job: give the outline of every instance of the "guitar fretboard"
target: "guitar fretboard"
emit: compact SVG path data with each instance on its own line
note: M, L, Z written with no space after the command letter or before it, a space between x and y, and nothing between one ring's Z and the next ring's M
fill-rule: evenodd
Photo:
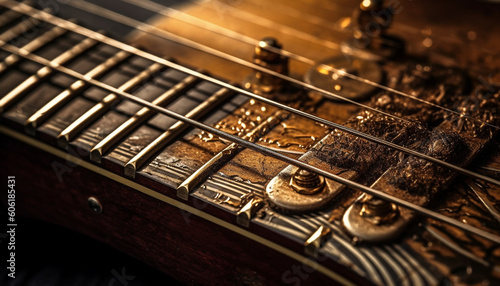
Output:
M4 80L0 84L0 89L5 96L1 99L0 104L4 117L25 128L31 135L43 134L56 140L61 147L66 148L70 145L91 153L92 161L101 162L101 156L109 156L124 165L133 159L138 169L165 146L185 136L193 136L193 134L185 134L189 126L166 116L157 114L153 111L126 100L121 100L118 96L68 76L15 55L2 52L2 71ZM151 61L49 24L39 25L38 21L8 10L3 12L0 16L2 27L0 39L25 51L35 54L94 79L194 119L200 119L207 124L214 124L233 111L246 100L243 96L239 96L229 90Z

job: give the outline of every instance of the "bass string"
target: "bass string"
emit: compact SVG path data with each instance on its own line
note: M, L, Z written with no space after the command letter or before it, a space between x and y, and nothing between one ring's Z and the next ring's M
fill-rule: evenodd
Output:
M259 40L250 37L232 30L223 27L202 19L192 16L176 9L147 0L140 1L138 0L121 0L137 6L141 8L155 12L164 16L170 17L175 19L238 41L253 46L259 45ZM500 127L493 124L472 116L466 113L456 111L438 104L429 101L410 94L367 79L329 65L322 64L317 67L323 69L371 86L414 100L441 110L449 114L453 114L485 125L495 129L500 129ZM266 46L267 49L273 52L311 66L316 65L316 61L312 59L292 52L284 49L281 49L270 46ZM70 2L85 2L80 0L70 0ZM345 101L351 104L356 104L352 101ZM170 37L168 40L176 41ZM268 68L266 73L270 73ZM199 1L194 2L199 4ZM284 79L289 81L291 79ZM339 99L339 97L334 98Z
M500 181L484 175L455 165L416 151L359 131L330 121L311 114L280 103L225 82L178 64L172 62L119 41L113 39L97 32L90 30L69 21L54 16L48 13L40 11L27 5L23 4L16 5L17 2L10 0L5 0L0 4L16 11L31 16L35 18L77 33L144 58L178 70L215 84L232 90L278 108L342 131L352 134L356 136L420 158L470 177L478 179L500 186Z
M317 173L325 177L338 182L355 189L359 190L401 206L407 208L425 216L475 234L493 242L500 244L500 237L496 235L443 215L428 209L387 194L381 191L355 182L330 173L301 161L259 145L245 140L241 138L187 117L160 106L154 104L131 94L94 79L81 74L69 68L54 63L47 59L11 45L0 40L1 49L8 52L53 69L86 82L97 87L104 89L114 94L117 94L124 98L142 106L146 107L191 125L204 131L209 132L245 147L306 170Z

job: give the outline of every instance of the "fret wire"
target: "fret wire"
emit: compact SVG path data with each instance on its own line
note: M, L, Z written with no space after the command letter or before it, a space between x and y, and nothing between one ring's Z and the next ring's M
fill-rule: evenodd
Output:
M110 93L99 102L86 112L61 132L58 136L58 145L63 148L67 148L69 143L79 132L105 113L106 111L110 109L113 104L121 98L114 93ZM128 91L141 83L146 79L163 68L163 65L158 63L154 63L146 69L123 84L116 90L123 92ZM88 76L83 75L80 79L86 82L94 79Z
M21 98L24 93L38 84L43 80L48 77L52 74L54 70L46 65L41 68L33 75L28 78L2 98L0 100L0 115L11 105L16 101ZM52 65L59 66L76 57L93 46L99 42L95 40L90 38L86 38L70 49L61 54L51 61ZM5 42L0 39L0 42L6 43Z
M188 197L192 190L203 181L206 181L213 171L214 172L231 160L241 149L236 143L232 143L220 151L208 161L199 168L179 185L177 189L177 196L188 201ZM254 143L261 137L277 125L284 119L288 118L289 113L278 110L267 119L242 137L242 139L247 140L250 142Z
M237 32L198 18L158 3L147 0L121 0L144 9L181 21L235 40L254 46L258 45L260 41ZM467 118L496 129L500 129L500 127L469 115L461 113L451 109L396 89L367 79L334 67L330 65L320 64L317 67L340 75L371 86L394 93L442 110L448 113L454 114L462 117ZM314 60L283 49L270 46L267 46L266 49L278 54L303 63L309 65L313 66L317 64Z
M51 115L72 98L77 95L79 91L83 90L87 85L85 81L79 80L73 83L72 83L70 87L60 93L42 107L26 120L25 125L26 131L30 134L34 135L37 127ZM91 78L95 78L100 76L124 60L128 58L131 54L124 51L119 51L115 55L86 73L85 76Z
M18 23L14 26L10 28L6 31L0 35L0 40L3 41L8 42L24 33L34 25L37 25L40 21L41 20L36 19L36 23L34 24L33 25L32 18L27 18L22 21Z
M15 20L21 17L22 15L22 14L13 10L10 10L6 11L0 15L0 27L2 27ZM27 2L26 0L25 2Z
M32 52L36 50L45 45L56 38L67 32L67 30L61 28L56 26L51 29L40 36L31 41L21 48L29 52ZM18 62L19 62L21 58L14 54L11 54L5 58L0 64L0 73L4 72L8 67L12 66Z
M45 21L65 28L76 32L80 34L100 41L114 47L124 50L155 62L161 63L164 65L195 76L220 86L225 87L252 98L298 115L348 133L375 143L380 144L417 157L455 171L461 174L483 180L500 186L500 181L494 179L478 173L454 165L433 157L407 148L379 138L370 135L344 126L305 112L296 109L256 94L244 89L240 88L204 74L167 60L129 45L70 22L46 13L41 13L40 18ZM18 6L14 5L11 0L4 0L0 5L10 8L22 13L29 15L38 10L22 4ZM18 51L21 55L22 50ZM66 71L71 73L71 70Z
M389 117L396 118L402 121L408 122L408 120L397 116L363 104L353 100L346 98L334 93L296 79L248 61L201 44L166 31L115 12L90 3L90 2L69 0L67 4L74 7L106 18L134 28L148 34L178 43L186 46L221 58L252 69L261 71L268 74L286 81L320 93L336 99L342 101L358 106Z
M137 170L141 168L144 164L168 144L178 137L183 132L191 126L182 121L178 121L144 148L130 160L125 164L124 171L125 175L134 178ZM233 94L232 90L226 88L222 88L216 92L209 98L185 115L186 118L197 120L203 116L221 103L221 101Z
M122 124L93 147L91 151L91 160L100 163L102 155L106 152L115 144L134 129L147 120L157 113L156 112L146 107L142 107L137 113ZM167 105L175 100L185 93L189 89L199 82L199 79L193 76L189 76L153 100L152 104L163 106Z
M301 161L287 156L280 153L225 132L162 107L153 104L147 101L133 95L94 79L88 78L81 74L75 71L60 65L55 65L50 61L34 54L24 52L20 49L6 43L0 43L3 50L16 54L43 65L49 66L71 76L85 81L91 84L119 95L124 98L141 105L191 125L202 130L213 134L258 152L262 154L270 156L284 162L323 176L327 178L341 183L358 190L398 205L409 209L415 212L477 235L496 243L500 243L500 237L496 235L464 223L422 207L393 196L386 194L382 191L371 188L350 180L345 179L340 176L330 173Z

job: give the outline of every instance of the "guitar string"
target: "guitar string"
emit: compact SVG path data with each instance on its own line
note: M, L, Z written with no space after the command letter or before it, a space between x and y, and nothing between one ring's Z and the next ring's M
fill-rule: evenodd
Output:
M455 114L481 123L496 129L500 129L500 127L473 117L467 114L458 112L424 100L409 94L380 84L347 72L341 69L337 69L329 65L322 64L317 66L324 69L335 72L338 74L369 85L421 102L446 111L446 112ZM257 23L259 22L266 23L265 25L259 24L265 27L272 27L279 31L286 31L291 30L289 35L299 38L298 35L303 36L304 32L289 27L273 21L251 13L237 9L234 7L216 0L217 4L218 5L227 9L234 13L239 14L240 18L245 19L247 22L256 23L255 19L258 19ZM317 63L310 59L305 58L299 55L295 55L298 58L292 58L298 61L306 60L306 64L314 65ZM291 53L284 54L278 49L273 49L268 47L268 49L285 56L290 57L294 55ZM196 3L202 3L206 1L194 0L188 0L189 2ZM318 40L322 40L318 38L308 34L308 38L312 37ZM341 50L345 54L349 54L344 50L337 48L337 50ZM336 46L340 46L338 42ZM334 42L328 41L326 41L332 43ZM214 0L209 0L213 2ZM69 0L74 1L76 0Z
M303 63L309 65L326 70L368 85L405 97L442 110L448 113L454 114L477 122L496 129L500 129L500 126L495 125L467 114L462 113L407 93L370 80L353 74L343 70L335 68L331 65L319 64L312 59L289 51L284 49L277 48L270 46L266 46L266 49L278 54ZM120 0L129 3L141 8L155 12L164 16L170 17L175 19L198 27L241 42L254 46L258 45L260 41L251 37L245 35L228 29L210 22L190 15L170 7L147 0ZM86 2L81 0L69 0L68 3L75 2ZM168 40L177 41L169 37ZM82 10L84 6L79 6ZM165 31L160 29L160 31Z
M290 27L285 25L282 25L273 21L251 13L239 10L227 4L218 1L214 2L212 1L217 8L232 15L238 14L238 18L245 19L250 22L256 23L261 26L268 28L290 35L308 42L312 42L323 46L333 50L340 50L340 45L337 43L315 37L310 34ZM187 1L192 3L197 4L211 1L187 0Z
M24 4L18 4L11 0L4 0L0 4L13 10L47 22L101 42L136 55L178 70L210 82L230 89L242 94L284 110L298 115L351 134L364 139L377 143L420 158L455 171L464 175L482 180L500 186L500 181L484 175L452 164L393 143L327 120L314 115L288 106L227 83L194 70L190 69L134 47L78 25L69 21L54 16L45 12L34 14L39 9L36 9Z
M443 215L420 206L387 194L379 190L363 185L342 177L325 171L296 159L287 156L254 143L245 140L237 136L225 132L162 107L142 99L132 94L128 93L97 80L79 73L71 69L58 64L23 49L11 45L5 42L0 40L0 49L53 69L70 76L86 82L91 85L104 89L111 93L116 94L123 98L145 107L149 108L202 130L216 135L258 152L262 154L270 156L287 163L323 176L326 178L339 182L349 187L353 188L398 205L409 209L417 213L477 235L493 242L500 244L500 236L488 232Z
M283 74L273 71L261 66L248 61L212 48L198 43L186 38L182 37L148 24L136 20L113 11L105 9L100 6L85 1L77 0L69 0L67 4L74 7L119 23L135 28L135 29L154 36L181 44L186 46L209 54L249 68L255 69L274 76L294 84L299 85L307 89L313 90L337 99L372 111L378 113L406 122L410 122L408 120L363 104L317 87Z
M332 22L328 22L325 18L310 13L304 14L305 11L295 8L289 11L301 20L307 20L308 16L318 20L310 21L313 24L320 25L329 29L333 29L338 32L345 33L352 33L353 29L350 24L345 25L345 27L340 28ZM397 25L400 29L399 34L405 34L409 33L415 36L431 38L428 30L419 28L399 21ZM321 9L326 9L338 13L341 9L350 14L352 14L353 10L352 8L345 9L345 5L339 5L331 1L324 1L321 5ZM450 37L446 37L446 35L440 34L439 37L432 37L432 42L435 43L457 44L464 45L464 39L459 39ZM470 39L471 42L466 42L465 44L476 50L480 50L481 52L493 55L497 54L496 51L474 44ZM274 2L270 7L273 8L279 6L279 9L274 9L274 11L280 12L288 8L287 11L290 8L281 3ZM394 17L405 8L401 3L394 2L394 6L391 6L395 10L400 10L399 12L395 11L392 16ZM307 4L311 4L304 0L299 0ZM390 40L386 42L384 39L384 43L394 42ZM347 18L347 17L338 19L341 20ZM257 0L249 0L255 2ZM391 7L389 4L387 8ZM198 1L201 3L204 1ZM431 50L429 53L433 53Z
M78 4L77 4L76 8L80 8L82 9L86 7L87 6L82 6ZM105 13L109 16L111 16L108 12L107 14L104 9L101 9L100 11L101 13ZM130 3L132 3L135 1L133 0L123 0L128 2ZM92 12L96 10L92 8L90 9L92 10L86 10ZM153 29L157 29L159 28L153 27L150 28ZM136 26L131 23L130 25L132 26ZM94 8L97 8L99 6L94 6ZM122 15L118 15L116 16L122 17ZM123 21L119 22L122 23L123 23ZM85 1L81 1L79 2L83 2ZM109 19L110 17L108 17L108 18ZM181 11L180 13L182 13Z
M273 9L272 13L279 13L288 17L294 18L300 21L304 21L317 26L336 32L345 34L353 31L351 30L340 29L336 24L316 15L309 13L305 14L303 10L300 10L278 2L274 1L273 2L265 1L258 2L257 0L247 0L246 3L250 3L250 5L257 6L263 9L267 9L268 10ZM393 46L398 45L396 41L389 39L382 39L383 43L389 46ZM195 3L199 5L203 4L208 1L203 1L189 0L190 2ZM212 0L209 2L216 3L214 2L220 3L222 1ZM231 5L232 8L239 9L235 7ZM274 23L279 24L275 20ZM225 5L230 5L228 4L222 3ZM220 4L213 4L214 6ZM250 14L255 15L254 12ZM265 18L271 21L271 19Z

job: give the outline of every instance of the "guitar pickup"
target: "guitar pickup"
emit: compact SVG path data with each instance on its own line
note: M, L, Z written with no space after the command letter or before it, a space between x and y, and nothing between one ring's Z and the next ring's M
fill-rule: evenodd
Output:
M446 168L420 158L410 156L402 160L396 165L389 168L371 187L377 190L381 190L390 195L404 200L419 206L427 207L438 193L446 189L458 174ZM348 208L342 219L343 224L348 232L359 240L368 242L379 243L397 238L414 218L415 213L405 208L396 207L391 203L363 194ZM418 151L427 155L455 165L461 167L467 166L484 148L496 132L488 134L474 127L473 122L469 121L469 128L464 128L452 120L446 121L432 131L428 140L423 141ZM486 136L477 136L481 133Z

